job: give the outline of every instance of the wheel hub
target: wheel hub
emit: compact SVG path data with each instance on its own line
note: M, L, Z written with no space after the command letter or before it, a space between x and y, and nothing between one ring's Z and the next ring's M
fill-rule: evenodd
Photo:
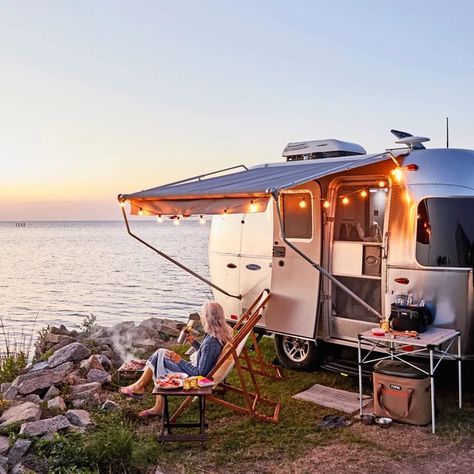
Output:
M302 362L307 356L309 352L309 341L297 338L291 337L284 337L283 342L283 347L284 351L288 358L295 362Z

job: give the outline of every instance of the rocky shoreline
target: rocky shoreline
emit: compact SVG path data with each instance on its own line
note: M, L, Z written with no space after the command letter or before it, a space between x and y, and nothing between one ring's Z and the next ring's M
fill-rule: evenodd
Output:
M37 472L34 467L34 457L27 454L35 439L52 439L57 432L67 432L85 433L95 426L88 410L92 409L108 411L121 410L121 406L109 396L117 391L115 381L119 367L131 358L144 359L160 347L174 346L184 323L168 319L149 318L137 325L132 321L122 322L110 327L92 325L82 332L68 329L62 325L41 331L36 346L34 362L25 368L13 382L1 384L2 411L0 417L0 430L5 434L0 437L0 474L11 472L15 474ZM18 437L12 445L7 434L18 429Z

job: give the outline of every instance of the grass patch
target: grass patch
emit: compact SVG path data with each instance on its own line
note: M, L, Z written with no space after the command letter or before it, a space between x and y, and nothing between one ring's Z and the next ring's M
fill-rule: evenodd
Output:
M334 447L335 451L342 446L356 447L361 452L397 462L401 459L398 444L388 443L386 436L395 435L395 431L379 430L375 427L368 433L358 427L327 430L318 427L318 421L326 415L335 413L335 410L293 399L292 395L317 383L337 388L354 391L358 390L357 380L323 372L299 372L283 369L283 380L275 381L258 377L263 396L282 402L279 425L257 421L234 413L218 405L208 403L207 418L209 425L208 449L203 451L198 443L157 443L156 438L159 428L159 419L140 420L137 416L138 411L153 405L155 398L148 394L142 401L121 399L122 412L91 412L98 426L85 436L69 434L56 438L53 442L37 441L35 452L50 461L52 473L118 473L145 474L153 471L152 467L158 465L167 472L180 473L211 472L259 472L259 466L279 466L298 459L303 459L312 448L328 446ZM472 443L474 436L474 427L471 420L474 413L474 400L470 394L465 397L465 411L458 411L456 404L456 397L450 389L438 394L437 398L440 402L440 413L437 423L437 436L430 435L430 427L416 431L406 427L412 435L415 446L418 432L424 435L426 444L460 443L466 440ZM274 358L272 340L265 337L260 344L268 361ZM182 421L197 421L197 407L193 407L182 416ZM181 397L170 397L171 410L177 407ZM228 381L237 385L237 377L234 371ZM237 401L236 395L226 394L228 400ZM111 393L110 398L119 396Z

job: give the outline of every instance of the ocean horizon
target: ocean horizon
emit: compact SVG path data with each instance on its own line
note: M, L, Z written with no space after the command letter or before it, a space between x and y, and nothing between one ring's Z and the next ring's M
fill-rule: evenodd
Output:
M97 318L97 324L107 326L123 321L139 321L151 317L186 319L189 313L197 311L204 301L213 298L209 287L164 259L128 235L124 222L116 220L37 220L0 221L1 262L0 269L0 315L6 332L12 337L27 337L45 326L63 324L70 328L78 326L92 314ZM189 219L176 226L169 220L159 224L155 221L133 219L130 226L142 238L200 274L208 278L207 250L210 222L203 226L198 221Z

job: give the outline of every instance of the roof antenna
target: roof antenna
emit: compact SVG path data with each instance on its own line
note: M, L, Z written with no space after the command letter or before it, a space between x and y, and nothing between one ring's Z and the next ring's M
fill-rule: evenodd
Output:
M446 117L446 148L449 148L449 117Z

